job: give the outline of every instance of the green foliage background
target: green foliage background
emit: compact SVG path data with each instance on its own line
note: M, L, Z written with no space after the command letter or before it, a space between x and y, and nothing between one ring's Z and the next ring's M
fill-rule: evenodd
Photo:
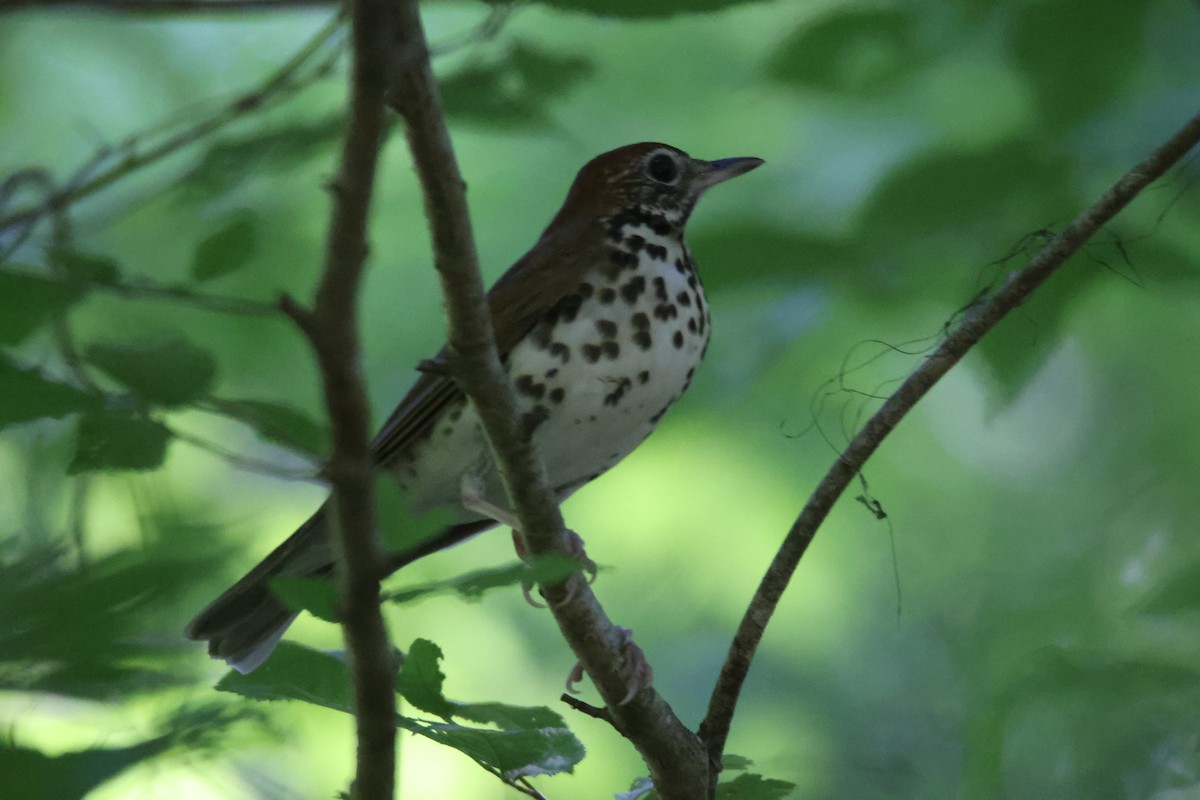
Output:
M632 627L654 666L656 684L689 724L698 722L734 625L784 531L850 431L930 348L959 308L1022 264L1045 230L1058 228L1193 112L1200 97L1200 12L1189 2L707 2L698 4L564 1L521 6L490 39L463 40L489 12L479 3L427 3L430 37L449 46L438 60L487 274L493 279L537 238L583 161L631 140L665 140L702 157L763 156L768 166L707 196L691 223L691 241L712 298L716 338L691 393L644 448L564 507L603 570L595 588L615 620ZM1152 189L934 391L867 467L864 498L882 505L885 521L848 496L820 533L773 622L746 689L729 748L811 798L1200 798L1200 424L1200 196L1192 163ZM351 718L302 703L256 704L213 689L224 671L178 634L189 615L303 520L324 495L317 484L239 468L196 441L301 476L324 444L315 372L301 337L279 318L196 309L169 299L122 296L112 285L139 280L269 304L283 291L307 298L320 263L344 85L341 68L79 204L56 230L44 225L0 266L0 710L4 784L21 797L332 797L353 771ZM286 13L124 17L82 12L6 14L0 27L0 175L39 165L62 183L106 145L119 162L127 136L166 121L197 119L265 79L329 18L325 10ZM603 725L556 702L572 659L550 620L508 587L473 603L445 592L388 611L395 642L436 641L451 698L557 708L588 751L573 775L540 782L550 797L608 798L645 772L632 749ZM381 419L443 337L440 307L415 182L400 136L386 146L364 307L365 369ZM516 796L460 754L422 737L401 737L401 798ZM509 537L498 532L408 568L390 584L400 589L513 562ZM293 637L321 649L341 646L336 627L305 618ZM36 180L9 197L0 218L37 199ZM79 363L61 356L70 338Z

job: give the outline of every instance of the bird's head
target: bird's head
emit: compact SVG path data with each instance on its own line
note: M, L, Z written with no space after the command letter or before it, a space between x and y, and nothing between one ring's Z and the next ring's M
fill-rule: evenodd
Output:
M577 175L560 214L577 214L593 218L603 218L622 211L639 208L661 214L681 229L700 196L712 186L745 173L764 163L760 158L740 157L709 161L693 158L681 150L666 144L648 142L628 145L599 155L583 166Z

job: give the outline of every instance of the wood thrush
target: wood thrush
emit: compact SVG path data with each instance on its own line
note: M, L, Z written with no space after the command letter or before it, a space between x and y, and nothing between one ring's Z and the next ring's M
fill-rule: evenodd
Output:
M640 142L598 156L580 170L563 205L534 247L501 276L487 296L499 349L552 486L561 500L616 464L645 439L686 389L706 350L711 328L707 302L683 230L696 201L708 188L760 166L758 157L703 161L665 144ZM375 437L373 450L378 466L392 475L414 511L441 505L457 509L453 523L432 540L410 551L392 554L392 570L511 519L501 510L507 503L475 411L440 364L444 350L426 368ZM324 505L281 545L190 622L185 635L209 642L209 653L245 673L255 668L269 655L295 616L269 591L268 582L279 576L328 576L334 567L330 525Z

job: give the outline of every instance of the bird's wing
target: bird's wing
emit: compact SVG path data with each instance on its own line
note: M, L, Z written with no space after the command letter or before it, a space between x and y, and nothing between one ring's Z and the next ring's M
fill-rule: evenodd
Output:
M544 314L577 287L590 267L605 255L601 236L594 232L589 236L574 226L559 223L545 232L536 246L515 263L492 287L487 298L500 356L503 360ZM444 347L435 357L421 364L422 373L383 425L371 444L376 463L385 464L427 433L446 409L463 398L463 394L450 376ZM584 241L596 242L590 247L580 245Z

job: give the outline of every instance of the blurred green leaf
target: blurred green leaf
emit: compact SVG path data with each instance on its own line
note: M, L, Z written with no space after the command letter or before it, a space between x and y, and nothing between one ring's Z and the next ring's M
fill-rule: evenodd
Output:
M60 418L71 413L94 410L100 406L100 398L64 383L47 379L36 370L19 368L0 355L0 427L41 418Z
M327 154L339 140L345 125L343 115L338 111L318 119L296 122L274 127L257 127L245 135L225 137L208 149L198 163L176 185L184 201L226 194L232 191L250 176L276 174L283 170L294 169L298 164Z
M552 55L522 43L516 43L496 63L467 65L441 80L441 88L447 112L450 116L487 126L512 128L544 126L549 122L548 107L549 101L563 96L592 72L590 61L575 55L567 56Z
M722 758L722 768L726 771L743 771L748 769L755 763L750 759L742 756L726 753Z
M70 286L24 271L18 272L5 269L0 271L0 345L15 345L22 341L56 314L64 311L83 297L85 290L81 287Z
M441 671L438 663L442 657L442 652L436 644L424 639L416 639L409 647L402 667L396 677L396 691L417 709L436 715L448 721L454 716L454 705L443 696L443 684L445 676Z
M776 49L768 63L766 74L782 82L846 93L868 93L883 90L899 82L919 68L924 60L916 44L917 16L911 7L867 8L841 5L816 22L805 22Z
M216 376L216 363L211 354L179 337L159 342L126 344L92 344L86 349L85 358L92 364L148 402L166 406L177 406L198 400L210 390Z
M47 258L54 267L62 271L65 275L82 283L90 283L106 285L112 285L119 282L121 271L119 262L113 257L79 251L70 248L53 246L46 249Z
M376 497L380 534L385 548L392 553L406 553L416 551L424 544L438 537L454 520L454 511L447 508L434 508L423 514L417 515L411 512L406 499L390 476L379 474L376 479Z
M796 787L795 783L774 779L768 779L756 774L741 774L731 781L719 784L716 791L716 800L781 800L792 795Z
M762 0L536 0L539 4L566 11L576 11L603 17L616 17L633 19L667 17L683 14L694 14L715 12L736 6L760 2Z
M94 412L82 415L77 425L75 451L67 470L68 474L94 471L147 470L157 468L164 459L172 434L162 423L133 414L114 412Z
M306 611L318 618L328 622L338 623L337 605L338 599L336 586L331 580L318 578L277 577L270 582L271 591L289 609L297 612Z
M243 210L229 215L223 225L200 242L196 249L190 273L196 281L205 281L224 276L242 268L249 263L256 249L258 236L256 216L249 211Z
M493 702L481 703L454 703L454 716L479 723L492 725L503 730L558 728L566 728L566 723L561 715L544 706L526 707Z
M1016 16L1010 47L1015 61L1038 98L1043 115L1057 130L1073 124L1089 113L1106 107L1136 73L1135 67L1144 59L1146 3L1136 2L1098 4L1082 0L1059 0L1055 2L1032 3L1014 10ZM1072 34L1085 19L1087 35Z
M474 600L493 589L517 585L530 585L559 582L582 568L574 557L548 554L536 558L528 562L519 562L507 566L475 571L441 581L385 592L385 599L394 603L403 604L437 593L455 593L466 599Z
M1169 576L1155 585L1137 605L1139 612L1150 614L1176 614L1200 610L1200 559L1181 566Z
M268 401L209 397L205 402L222 414L238 420L250 426L265 440L318 457L328 453L328 429L303 413L287 405Z
M115 748L97 748L51 755L35 750L5 743L0 745L0 774L5 775L5 795L14 798L52 798L56 800L81 800L96 788L130 767L154 757L170 748L170 737L161 736L131 746Z
M185 655L180 636L155 637L163 625L154 618L176 600L195 575L211 564L211 558L192 553L182 558L173 546L150 547L137 551L121 551L93 560L84 571L75 569L62 551L54 549L17 549L10 538L10 547L0 553L0 689L8 691L45 692L102 700L125 693L178 684L192 678L176 661Z

